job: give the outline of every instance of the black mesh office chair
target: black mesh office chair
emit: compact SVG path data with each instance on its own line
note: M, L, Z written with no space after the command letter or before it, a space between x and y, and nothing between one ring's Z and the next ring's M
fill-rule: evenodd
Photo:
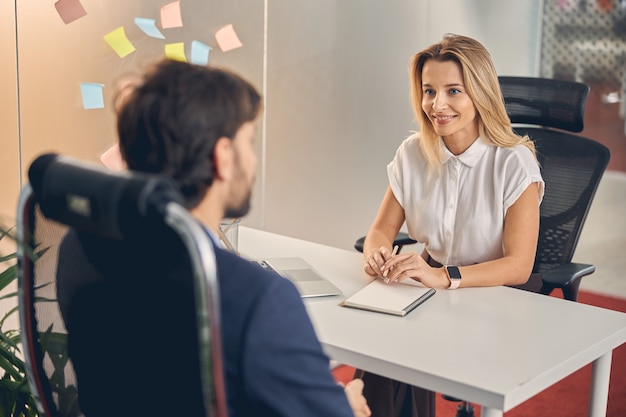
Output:
M520 134L527 134L535 143L542 176L546 185L544 198L540 208L540 229L533 275L524 289L549 294L555 289L561 289L566 300L577 301L579 285L583 277L595 272L595 265L572 262L579 238L598 186L610 159L610 153L607 147L593 140L569 132L582 132L584 123L584 111L590 88L585 84L569 81L527 77L502 77L500 81L507 111L516 131Z
M216 267L212 246L205 232L180 204L181 199L175 185L165 177L134 174L116 174L70 159L48 153L35 160L29 170L29 183L21 192L18 213L18 237L22 243L18 255L19 310L27 375L40 412L46 416L128 416L151 415L226 416L219 319L219 296ZM32 251L47 251L35 261L31 255Z

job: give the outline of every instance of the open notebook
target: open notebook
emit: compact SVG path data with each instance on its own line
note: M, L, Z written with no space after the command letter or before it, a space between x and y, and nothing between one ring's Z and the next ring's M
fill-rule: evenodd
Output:
M264 268L275 272L293 282L300 294L303 298L339 295L341 291L303 259L298 257L277 257L256 261Z
M435 294L436 290L414 283L409 279L404 282L392 284L386 284L380 279L376 279L353 295L340 303L341 306L354 308L399 316L404 316Z

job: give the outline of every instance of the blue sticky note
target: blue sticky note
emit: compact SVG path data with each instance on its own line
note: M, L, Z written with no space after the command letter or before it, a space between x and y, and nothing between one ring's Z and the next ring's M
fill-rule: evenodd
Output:
M151 37L161 39L165 39L164 35L160 32L156 26L156 22L155 19L139 18L135 18L135 24L147 35Z
M93 83L81 83L81 89L83 105L84 109L91 109L104 108L103 88L104 86L103 84Z
M204 43L194 40L191 45L191 62L195 64L202 65L207 65L210 51L212 48Z

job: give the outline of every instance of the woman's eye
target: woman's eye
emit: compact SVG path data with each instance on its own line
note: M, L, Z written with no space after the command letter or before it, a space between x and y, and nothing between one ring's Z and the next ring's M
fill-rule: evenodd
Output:
M425 95L432 95L434 94L434 90L432 89L425 89L424 92Z
M458 89L450 89L449 94L454 95L459 94L461 91Z

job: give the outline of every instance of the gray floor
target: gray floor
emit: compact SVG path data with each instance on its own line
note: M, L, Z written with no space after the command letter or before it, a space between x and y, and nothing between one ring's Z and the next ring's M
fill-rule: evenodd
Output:
M626 298L626 220L625 216L626 198L626 173L615 171L607 171L601 182L582 232L574 258L575 262L595 264L596 268L595 273L582 279L581 289L593 292Z

